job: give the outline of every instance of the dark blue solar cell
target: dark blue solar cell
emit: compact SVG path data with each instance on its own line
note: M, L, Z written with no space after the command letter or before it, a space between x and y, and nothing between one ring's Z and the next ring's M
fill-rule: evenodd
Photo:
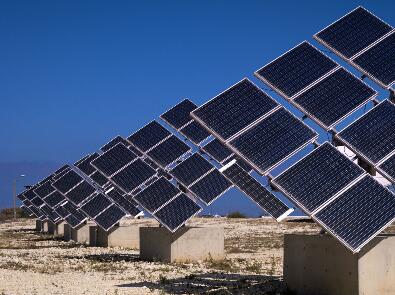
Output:
M257 71L256 74L258 78L271 86L286 98L290 98L338 66L336 63L327 57L307 42L305 41L299 45Z
M286 110L281 108L229 143L234 148L247 160L252 163L258 168L260 173L264 174L271 170L274 166L283 161L316 138L317 134Z
M82 177L78 175L75 171L71 170L64 175L60 178L51 184L57 189L57 190L64 194L66 193L80 182L83 180Z
M43 205L44 203L42 199L37 196L31 200L31 202L34 206L39 207Z
M140 210L130 201L123 196L120 192L115 189L112 189L112 190L106 193L118 206L119 207L128 214L132 216L135 216L140 213Z
M43 199L45 203L46 203L52 208L56 207L57 206L66 201L65 197L59 192L58 191L54 191Z
M277 219L287 214L291 213L290 208L278 199L260 183L243 169L236 163L224 170L223 173L230 181L244 193L249 197L259 206L266 212L273 217Z
M94 182L101 187L108 183L108 179L101 173L99 171L95 171L90 177L93 181Z
M356 252L368 241L393 222L395 218L395 195L378 183L371 176L366 176L360 181L316 214L315 218L322 224L334 235L344 241L350 249Z
M85 220L85 218L77 218L81 216L77 216L71 214L65 218L65 221L73 228L75 228L82 224Z
M76 186L66 194L66 198L76 205L78 206L79 205L89 197L96 191L94 187L84 180L83 182L82 182Z
M185 195L185 194L181 194L170 202L155 213L154 215L161 223L163 225L168 229L173 232L174 232L180 227L188 220L199 212L201 211L201 207Z
M191 141L195 144L198 145L204 140L208 138L211 135L207 130L194 120L180 130L181 135L182 134Z
M26 198L23 194L23 193L19 194L18 193L17 198L21 201L27 200L26 199Z
M148 152L147 155L158 164L164 167L168 166L179 158L186 153L192 149L182 141L173 135L167 139L157 146Z
M52 174L50 175L39 182L38 182L36 186L40 185L49 181L52 181L54 176L56 175L54 174Z
M315 38L322 43L338 52L346 58L350 58L386 34L392 30L392 28L362 7L359 7L315 35Z
M43 216L43 212L33 205L31 205L30 207L29 205L29 209L32 211L36 218L39 218Z
M143 154L139 149L132 145L131 144L128 148L135 154L139 157L142 157L143 155Z
M191 186L190 189L193 194L201 200L207 205L211 204L215 200L228 190L232 185L232 183L216 169L215 169L203 177L198 181Z
M343 189L352 183L364 174L364 170L345 156L333 146L327 142L314 150L308 155L275 178L272 182L279 189L303 208L310 214L315 210L324 204Z
M55 211L56 213L64 219L69 215L71 214L64 208L65 207L60 206L56 208Z
M92 161L92 165L96 167L100 171L107 176L110 176L125 166L132 161L138 157L130 150L125 146L121 142L101 155L99 157Z
M150 185L133 197L133 199L143 207L143 208L152 213L156 211L160 207L180 193L180 190L163 177L161 177L155 182Z
M90 163L100 155L96 153L84 157L79 163L73 164L77 167L84 173L87 175L89 175L95 172L96 170Z
M214 139L204 146L203 145L202 150L212 158L218 162L221 163L230 158L233 154L233 152L227 147L217 139Z
M351 149L362 156L373 164L376 164L390 154L395 150L395 130L394 126L395 118L395 105L387 100L381 103L350 125L338 133L337 137L347 145Z
M159 168L157 173L158 177L161 177L162 176L169 180L173 179L172 178L172 176L163 169L161 168Z
M363 53L353 60L353 63L357 65L364 73L371 77L382 85L383 87L388 88L395 82L395 32L390 35L365 52Z
M170 172L171 175L185 186L189 186L195 181L214 168L214 166L199 154L195 153L187 159L182 162L172 169Z
M41 209L45 214L50 221L54 223L55 223L61 219L61 217L51 208L47 205L46 204L42 206Z
M394 185L395 183L395 154L389 158L379 166L379 169L384 172L389 179Z
M145 152L163 140L172 134L164 127L156 121L153 121L148 124L139 130L128 137L128 139L132 144L143 152Z
M31 200L37 196L34 192L35 187L31 187L33 188L28 189L23 193L26 198L31 201Z
M150 178L156 174L156 171L143 161L139 158L113 176L111 178L112 181L122 189L125 193L129 193L142 184Z
M277 102L270 97L255 85L247 79L244 79L224 92L220 94L197 109L192 112L193 116L199 119L199 121L211 130L218 136L226 140L278 106Z
M93 219L111 205L112 203L105 195L101 194L98 194L95 196L82 206L81 205L81 210L87 214L87 215Z
M188 99L185 99L169 110L160 116L162 120L163 120L170 125L176 129L178 129L182 127L192 120L190 113L198 107L192 102Z
M63 172L64 171L70 168L70 167L69 165L65 165L59 168L59 169L54 172L55 175L56 173L56 175Z
M101 151L105 152L107 151L119 143L123 143L127 148L130 144L126 139L120 136L117 136L114 138L102 147L101 148L100 147Z
M51 181L48 181L40 185L36 188L35 187L34 191L40 198L43 198L48 195L54 191L55 191L55 188L51 185Z
M159 167L156 163L149 158L145 158L144 161L145 162L153 168L153 169L157 170Z
M304 109L305 113L311 117L323 127L328 130L353 111L360 107L371 99L378 93L343 68L341 68L294 99L295 103Z
M95 222L102 228L106 231L110 230L113 226L117 224L126 214L119 208L114 204L107 209L95 218Z
M55 174L52 178L53 181L57 180L67 173L71 169L70 166L66 165L62 167L66 167L64 169L60 169L57 171L62 170L59 173Z

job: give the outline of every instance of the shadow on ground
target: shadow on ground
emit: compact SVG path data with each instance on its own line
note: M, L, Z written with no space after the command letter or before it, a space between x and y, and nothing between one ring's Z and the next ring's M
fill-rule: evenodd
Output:
M79 256L75 256L71 255L62 257L65 259L85 259L94 262L108 263L117 262L136 262L141 261L139 255L129 254L104 253L102 254L87 255Z
M285 286L281 279L282 278L268 276L214 273L208 273L204 274L190 275L183 278L171 279L167 279L163 277L157 282L145 282L124 284L116 286L123 288L146 287L152 290L159 290L171 294L214 294L218 295L227 294L244 294L248 295L257 294L283 295L287 294Z

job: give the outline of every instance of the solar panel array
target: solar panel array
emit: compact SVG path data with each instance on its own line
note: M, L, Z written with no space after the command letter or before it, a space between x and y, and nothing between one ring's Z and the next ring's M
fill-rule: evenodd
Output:
M394 154L383 162L378 166L378 171L383 175L390 181L394 184L395 184L395 154Z

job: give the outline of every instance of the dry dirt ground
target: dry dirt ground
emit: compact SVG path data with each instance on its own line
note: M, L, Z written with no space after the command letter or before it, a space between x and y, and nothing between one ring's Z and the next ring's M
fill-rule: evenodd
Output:
M198 226L219 226L225 228L225 237L226 259L220 262L206 261L184 264L174 264L140 261L138 251L118 248L106 248L90 247L72 242L65 242L60 239L34 231L34 220L22 220L12 223L0 223L0 294L135 294L287 294L281 277L282 273L283 237L285 233L316 233L320 230L314 223L302 222L284 222L279 224L269 219L211 219L195 218L187 225ZM142 220L126 220L125 223L158 226L155 221L148 219Z

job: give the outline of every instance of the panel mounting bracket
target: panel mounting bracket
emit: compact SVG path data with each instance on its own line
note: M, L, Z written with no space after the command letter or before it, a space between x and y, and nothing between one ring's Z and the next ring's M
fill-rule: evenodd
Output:
M391 89L389 89L389 97L388 99L393 103L395 103L395 90Z

